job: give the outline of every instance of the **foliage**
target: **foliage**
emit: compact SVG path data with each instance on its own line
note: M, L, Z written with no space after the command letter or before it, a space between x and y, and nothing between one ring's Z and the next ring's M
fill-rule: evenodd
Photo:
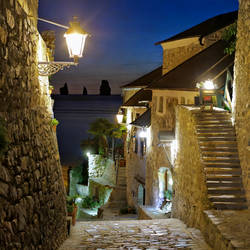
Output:
M67 202L66 207L67 205L67 211L68 213L72 213L73 211L73 207L74 209L73 204L68 204Z
M81 142L80 146L82 150L84 155L88 152L92 154L97 154L98 152L98 138L96 137L92 138L89 138L85 140L81 141Z
M83 166L81 165L79 165L75 167L71 170L72 175L72 179L73 177L77 183L82 183L83 181L83 174L82 176L83 170Z
M80 196L74 195L76 196L67 196L66 203L67 211L68 213L72 213L73 211L73 209L76 203L76 199Z
M55 118L54 117L51 121L51 125L53 126L57 126L59 123L59 121Z
M165 198L168 200L172 200L172 191L170 190L166 190L164 194Z
M114 124L103 118L98 118L100 119L96 119L92 124L91 122L90 129L87 131L94 136L93 143L97 143L98 147L98 152L100 155L107 156L108 150L109 148L113 148L112 149L113 154L115 150L115 146L117 143L117 139L121 139L125 133L127 128L123 125L118 124ZM109 145L112 144L112 146Z
M101 156L102 155L106 156L108 151L108 137L113 127L112 123L110 123L107 119L101 118L99 118L94 121L94 122L90 124L90 128L88 131L88 133L92 134L98 142L98 152Z
M82 208L87 208L91 209L95 208L99 206L99 202L94 198L90 196L87 196L83 198L81 204Z
M50 85L49 86L49 90L52 90L50 91L54 90L54 86Z
M225 42L226 40L226 47L224 51L227 54L231 55L235 52L236 48L236 42L237 26L237 22L232 23L227 29L226 28L223 34L222 33L222 38Z
M7 132L6 130L4 121L1 118L0 121L0 155L4 152L6 151L8 144L9 143L7 139Z

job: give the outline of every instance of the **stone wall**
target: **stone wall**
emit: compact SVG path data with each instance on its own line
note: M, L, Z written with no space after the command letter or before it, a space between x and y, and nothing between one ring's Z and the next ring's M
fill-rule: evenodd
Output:
M198 93L191 91L180 91L158 90L153 90L153 94L151 112L151 136L152 140L149 146L147 153L147 159L146 182L146 205L150 205L157 206L160 204L159 195L159 173L160 168L171 168L170 162L173 161L173 153L171 145L163 146L160 142L158 136L159 131L175 131L176 118L175 107L185 99L185 103L193 104L194 97ZM159 101L160 97L163 97L163 107L162 112L159 112Z
M50 124L51 118L47 88L43 83L38 81L37 60L37 50L39 37L36 26L36 19L26 15L37 16L37 1L6 0L1 2L0 11L0 115L6 122L9 142L8 150L0 159L0 249L57 249L66 237L66 202L56 137ZM21 7L26 6L25 10Z
M138 189L140 184L136 178L145 182L146 161L145 156L146 155L142 156L140 154L141 147L140 149L140 141L139 134L141 130L142 129L136 129L137 128L133 127L131 132L133 134L127 139L131 142L128 143L128 150L126 154L126 167L127 189L127 201L129 206L133 207L137 207L138 205ZM133 140L136 137L138 141L138 153L134 152L134 148L135 146Z
M242 170L243 182L245 188L248 201L250 208L250 33L249 29L250 25L250 1L240 0L238 20L237 29L237 41L236 45L235 66L235 79L233 95L233 114L235 121L239 154L241 163Z
M167 42L162 44L163 50L163 75L196 54L208 47L221 38L221 35L224 29L224 28L205 37L204 37L202 41L203 45L201 45L198 39L195 41L187 45L177 46L174 48L168 48Z
M188 107L178 106L176 112L176 117L177 123L176 128L177 150L177 155L174 167L173 181L174 183L174 191L172 212L172 216L183 220L188 226L201 228L199 224L203 221L203 210L209 209L209 202L207 198L207 189L205 179L205 175L200 158L200 152L195 129L195 119Z

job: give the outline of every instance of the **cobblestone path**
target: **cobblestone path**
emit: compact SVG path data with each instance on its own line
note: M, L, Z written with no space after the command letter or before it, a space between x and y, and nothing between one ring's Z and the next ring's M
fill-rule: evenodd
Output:
M206 250L210 250L203 238L198 230L191 229L187 229L185 225L180 220L174 219L166 219L162 220L151 220L117 221L99 221L77 222L76 226L72 228L71 236L67 239L59 250L82 249L110 249L108 250L117 249L183 249Z

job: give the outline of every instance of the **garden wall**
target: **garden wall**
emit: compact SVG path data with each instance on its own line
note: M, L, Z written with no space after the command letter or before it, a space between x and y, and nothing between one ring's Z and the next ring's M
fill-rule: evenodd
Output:
M38 0L2 0L0 6L0 115L6 123L9 143L7 151L0 158L0 249L21 249L25 250L40 249L57 249L66 237L66 214L65 195L59 158L56 136L51 127L51 106L47 83L38 80L37 61L37 53L39 37L36 25L37 7Z

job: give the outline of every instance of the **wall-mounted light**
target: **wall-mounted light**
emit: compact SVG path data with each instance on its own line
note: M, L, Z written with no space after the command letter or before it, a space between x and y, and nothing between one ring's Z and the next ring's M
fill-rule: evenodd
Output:
M209 90L211 90L215 88L215 86L213 82L214 81L208 80L207 79L204 83L203 88Z
M67 30L64 35L68 49L70 58L74 58L74 62L56 62L52 61L48 62L47 61L43 62L38 62L38 67L39 75L44 76L48 76L56 73L60 70L61 70L65 67L69 67L73 65L75 66L78 65L78 58L83 56L82 55L86 39L88 35L80 26L80 23L78 22L76 17L73 18L75 19L71 22L69 27L41 18L38 18L38 20L52 24L58 26Z
M209 80L207 80L203 82L198 83L197 82L196 87L200 89L211 90L215 89L215 85L213 81L208 79Z
M120 125L121 124L123 120L123 116L124 116L122 111L120 109L116 116L117 121Z
M147 136L147 132L143 129L144 130L140 131L139 136L141 138L146 138Z

